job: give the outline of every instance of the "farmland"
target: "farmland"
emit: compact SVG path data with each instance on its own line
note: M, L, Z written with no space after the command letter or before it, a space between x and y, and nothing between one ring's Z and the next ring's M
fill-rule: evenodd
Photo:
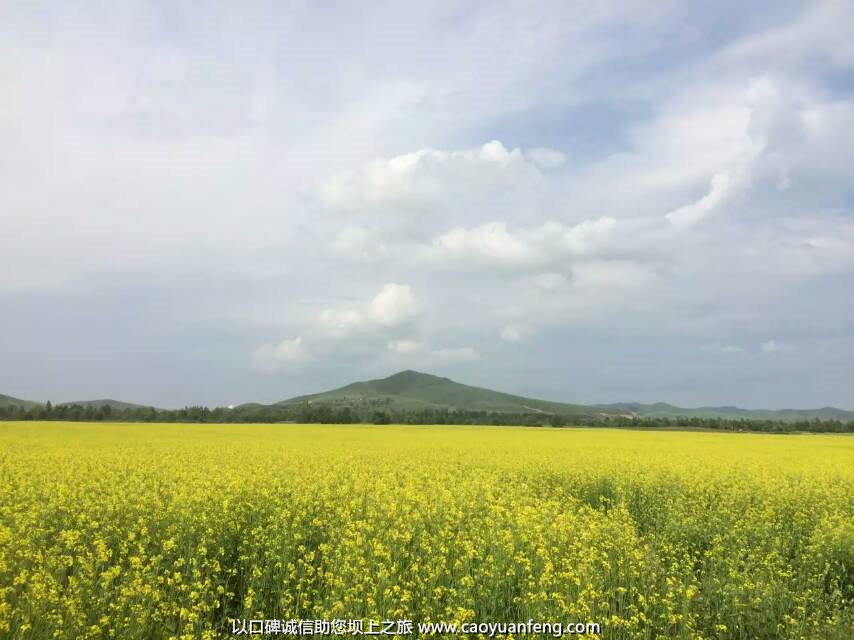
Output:
M777 435L487 427L117 424L0 422L0 638L230 638L232 619L408 619L416 621L520 621L599 622L603 638L849 638L854 632L854 438L842 435Z

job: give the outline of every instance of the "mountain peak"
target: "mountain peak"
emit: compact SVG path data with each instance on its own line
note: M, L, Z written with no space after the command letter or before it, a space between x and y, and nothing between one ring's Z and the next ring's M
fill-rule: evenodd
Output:
M370 381L376 388L391 395L398 394L408 389L434 385L444 383L450 383L450 380L429 374L407 369L391 375L385 378Z
M417 371L411 369L407 369L388 376L381 380L398 380L402 379L419 380L448 380L435 375Z
M284 400L281 404L304 402L328 402L337 404L356 403L376 403L382 407L402 410L441 409L527 413L578 413L581 408L577 406L528 398L458 383L448 378L408 369L383 378L358 382L326 392Z
M643 417L727 418L742 417L789 420L817 417L850 420L854 413L835 409L815 411L778 411L748 410L708 407L688 409L661 402L653 404L623 403L584 406L525 397L459 383L448 378L407 369L384 378L361 381L324 392L290 398L276 404L325 403L336 406L373 407L404 412L430 409L460 411L479 411L500 413L537 414L587 417L596 414L620 415L631 412Z

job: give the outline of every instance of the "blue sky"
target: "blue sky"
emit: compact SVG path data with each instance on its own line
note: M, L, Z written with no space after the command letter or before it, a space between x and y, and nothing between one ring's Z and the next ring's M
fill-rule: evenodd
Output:
M748 407L854 406L854 100L854 9L849 2L699 3L372 3L369 12L362 3L34 3L0 4L0 256L0 393L54 402L105 396L165 406L268 401L412 368L504 390L573 402L666 401L686 405L737 404Z

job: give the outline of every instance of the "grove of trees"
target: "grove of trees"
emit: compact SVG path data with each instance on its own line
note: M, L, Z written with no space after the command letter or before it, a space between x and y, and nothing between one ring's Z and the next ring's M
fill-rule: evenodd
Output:
M98 406L73 404L25 406L16 405L0 406L0 420L119 421L127 422L202 423L278 423L282 422L346 424L360 423L391 424L513 425L563 427L574 426L597 426L658 429L677 428L784 433L807 432L854 433L854 421L824 420L819 419L792 421L683 417L664 418L616 416L592 413L567 415L536 413L505 413L443 409L398 410L381 401L357 404L309 403L281 405L245 405L233 408L193 406L167 410L148 407L116 408L107 404Z

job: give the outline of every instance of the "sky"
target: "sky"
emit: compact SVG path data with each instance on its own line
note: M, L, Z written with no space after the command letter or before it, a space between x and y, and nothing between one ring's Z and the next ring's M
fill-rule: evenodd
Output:
M57 402L107 397L165 407L275 401L411 368L498 390L569 402L666 401L684 406L735 405L751 408L854 407L854 7L851 2L222 2L0 2L0 394Z

